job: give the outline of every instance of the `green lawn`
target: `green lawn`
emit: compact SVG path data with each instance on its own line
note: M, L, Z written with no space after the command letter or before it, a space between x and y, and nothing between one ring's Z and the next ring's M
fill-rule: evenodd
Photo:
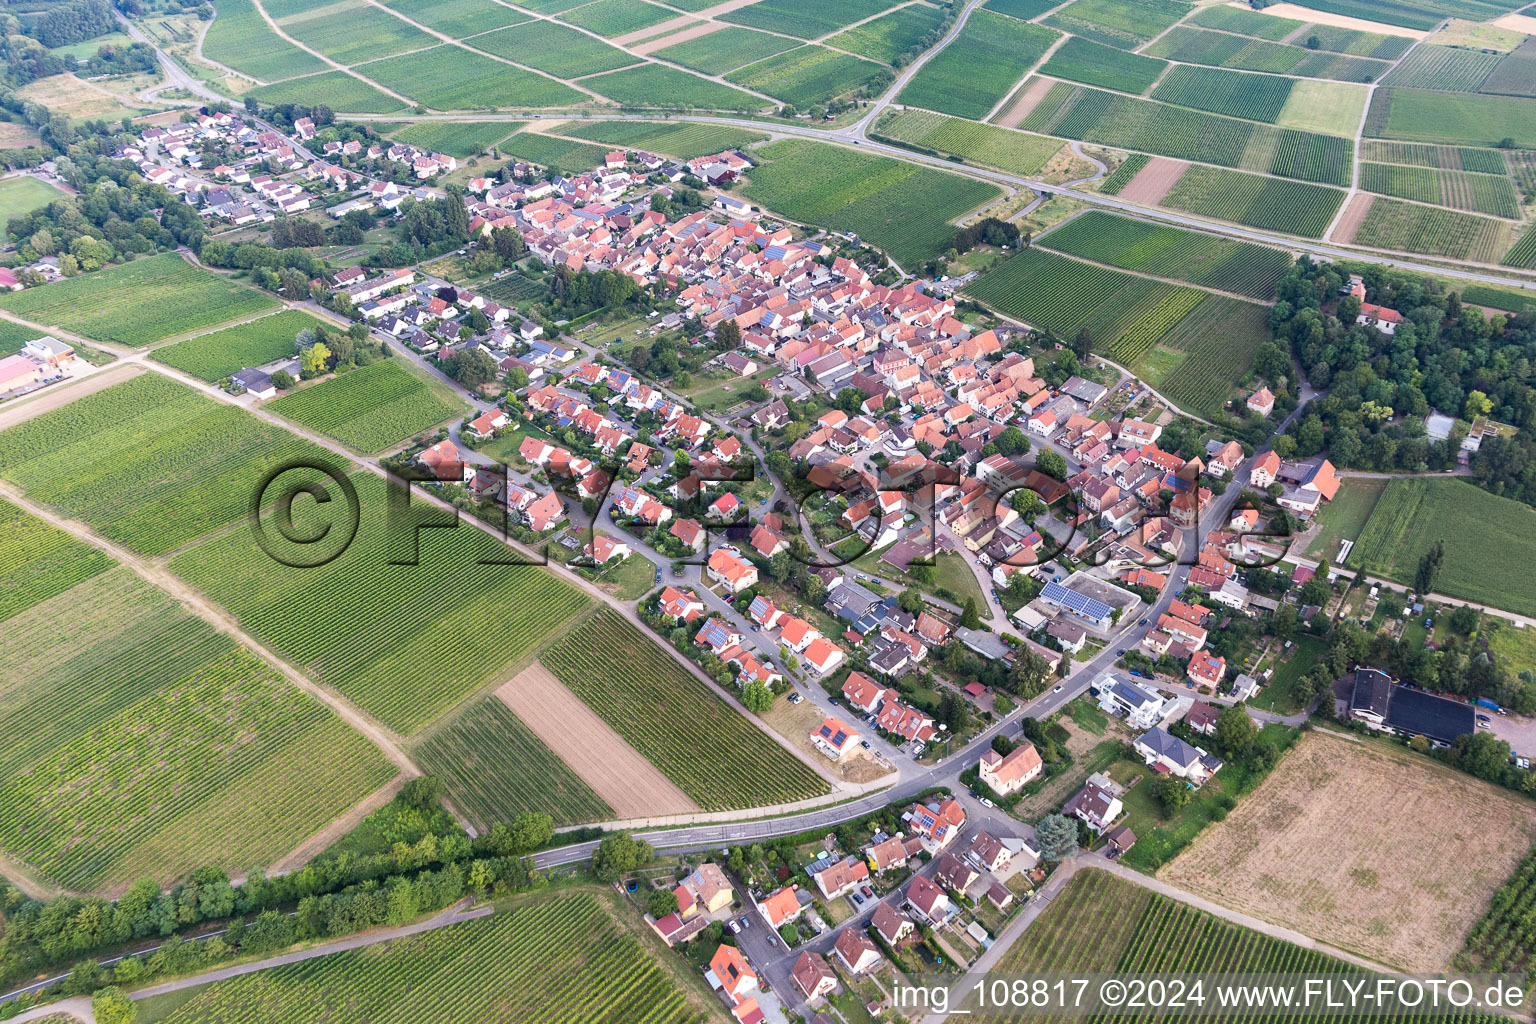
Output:
M11 218L18 217L62 197L64 193L50 185L29 176L20 176L0 181L0 222L8 222Z
M1249 703L1255 707L1287 715L1304 710L1294 694L1296 683L1319 662L1325 650L1324 641L1308 636L1298 636L1294 642L1295 646L1288 660L1274 665L1274 676Z
M1307 558L1337 560L1342 540L1357 540L1389 481L1385 479L1351 478L1346 481L1334 499L1323 507L1318 517L1318 532L1306 550Z
M603 567L594 577L595 582L611 592L620 600L626 602L637 601L655 588L656 565L646 557L637 553L631 555L620 562Z

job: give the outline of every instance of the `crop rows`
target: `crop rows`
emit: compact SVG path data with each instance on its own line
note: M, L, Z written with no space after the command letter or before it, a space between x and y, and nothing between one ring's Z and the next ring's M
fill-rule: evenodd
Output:
M942 22L943 14L938 8L921 5L910 5L874 20L850 28L828 40L829 45L889 64L915 47Z
M1150 161L1151 157L1145 154L1131 154L1110 174L1098 183L1098 192L1108 195L1118 195Z
M295 337L300 331L322 325L315 317L297 310L284 310L274 314L157 349L152 354L152 359L209 382L217 381L242 368L260 366L295 354Z
M767 94L797 107L807 107L833 99L861 88L880 76L888 76L888 69L881 65L819 46L803 46L744 67L730 73L727 80Z
M0 641L0 846L67 887L111 887L141 876L167 884L206 862L237 871L275 860L394 774L380 753L326 708L294 688L261 661L125 568L102 574L9 620Z
M1504 57L1483 83L1479 91L1486 93L1501 94L1536 98L1536 37L1528 37L1520 46Z
M1259 75L1221 69L1178 64L1169 70L1152 94L1154 99L1224 115L1275 124L1290 95L1294 80L1272 75Z
M1509 251L1501 262L1505 265L1527 268L1536 269L1536 230L1527 229L1525 233Z
M1458 957L1456 965L1459 969L1488 973L1525 974L1536 951L1536 850L1525 857L1515 872L1494 895L1487 911L1467 936L1464 950Z
M1006 95L1026 70L1038 61L1060 34L1050 29L1019 21L985 10L976 10L968 18L958 37L924 64L900 93L898 103L980 120Z
M1394 60L1403 55L1415 42L1411 37L1369 32L1341 27L1312 23L1304 36L1297 41L1309 44L1315 39L1318 49L1361 57Z
M1316 10L1418 30L1432 29L1447 16L1473 21L1483 21L1499 16L1516 7L1518 3L1481 0L1301 0L1300 5Z
M1355 244L1484 262L1497 262L1509 242L1509 226L1503 222L1469 214L1378 197L1353 237Z
M634 121L588 121L562 127L562 133L569 136L607 144L643 149L687 159L731 149L738 149L765 138L762 134L735 127L695 122L669 123Z
M656 53L659 58L683 65L708 74L721 74L799 46L798 40L740 27L728 27L668 47Z
M1148 289L1147 294L1115 324L1124 326L1114 332L1115 340L1109 351L1115 360L1125 366L1134 366L1142 360L1169 331L1208 297L1206 293L1193 289L1178 289L1172 290Z
M449 44L438 46L360 65L357 72L396 92L411 97L427 107L438 110L462 110L492 107L544 107L584 102L588 98L576 89L524 69L511 66Z
M927 149L960 157L971 162L1025 175L1035 173L1062 146L1058 140L926 111L910 110L890 114L876 129L880 134Z
M1045 18L1046 23L1086 39L1130 51L1155 36L1189 12L1189 6L1181 0L1075 0Z
M1348 82L1369 82L1377 80L1391 69L1389 62L1314 50L1180 25L1171 30L1145 51L1148 55L1192 63L1224 68L1329 79Z
M1398 87L1433 89L1458 92L1476 92L1502 58L1501 54L1441 46L1420 45L1383 80L1383 84Z
M1365 161L1504 175L1508 170L1503 153L1497 150L1428 145L1413 143L1364 140L1361 159Z
M209 24L202 51L210 58L260 80L271 81L324 70L323 62L288 42L267 26L251 0L227 0L219 7L217 20Z
M1142 94L1168 65L1165 61L1142 56L1120 49L1073 36L1056 50L1040 70L1041 74L1119 91Z
M463 412L463 404L440 397L433 387L394 360L383 360L272 401L270 410L333 437L366 454L383 450Z
M1434 205L1516 219L1520 216L1520 204L1511 179L1505 176L1386 164L1362 163L1360 170L1360 187L1366 190Z
M164 1024L433 1024L446 1021L538 1021L556 1024L699 1024L704 1018L638 939L622 933L592 895L551 897L510 911L402 938L383 945L347 951L256 972L210 986L162 1019Z
M506 6L487 0L388 0L388 6L415 21L450 36L461 39L467 36L480 34L497 28L526 21L527 16Z
M607 148L558 138L529 131L515 133L500 145L504 153L552 169L568 172L580 172L602 165L606 157Z
M1100 211L1087 211L1039 239L1037 244L1062 252L1124 269L1184 280L1197 285L1266 299L1272 297L1279 279L1290 265L1290 257L1283 251L1168 226L1153 224Z
M827 786L819 776L727 704L648 637L612 611L603 609L544 652L540 660L599 716L706 811L789 803L824 793Z
M597 0L568 10L560 16L566 21L606 37L620 36L667 21L676 16L675 12L643 0Z
M383 9L370 6L356 6L338 10L323 8L282 19L279 23L285 33L344 66L432 46L436 39Z
M82 581L105 571L114 564L112 559L97 549L30 515L9 502L0 499L0 578L6 582L0 593L0 621L65 591Z
M248 95L269 105L313 103L316 96L324 96L327 103L335 104L336 111L352 113L387 113L401 109L403 103L361 79L342 71L328 71L322 73L286 80L252 90Z
M1366 135L1415 141L1494 148L1508 137L1517 146L1536 146L1536 102L1524 98L1383 87L1375 90L1366 125Z
M477 37L470 43L476 48L567 79L616 69L636 63L632 55L567 26L549 20L537 20Z
M424 121L411 124L394 132L391 137L400 142L408 143L433 152L440 152L463 159L488 152L499 142L521 127L522 123L498 121Z
M1187 23L1228 32L1251 36L1276 42L1281 41L1297 29L1303 27L1305 22L1265 14L1244 8L1225 6L1200 8L1187 19Z
M869 18L895 5L895 0L761 0L755 3L720 15L720 20L806 39L814 39L833 32L844 26Z
M1163 206L1261 228L1315 238L1320 237L1331 221L1346 193L1340 190L1195 164L1189 167L1162 201Z
M216 402L158 374L146 374L86 397L0 433L0 475L18 484L34 499L57 506L105 535L144 554L161 554L248 514L253 489L270 468L302 459L331 458L313 443L257 419L242 409Z
M624 106L655 108L695 108L746 111L756 110L771 103L743 91L679 70L652 63L586 79L582 84Z
M614 811L499 699L493 695L477 702L415 749L414 758L424 771L444 779L453 802L473 819L482 832L498 822L507 822L520 812L533 811L551 814L557 826L613 819Z
M1185 354L1170 371L1151 383L1177 406L1210 418L1222 409L1239 381L1247 374L1260 347L1270 336L1265 307L1222 296L1210 296L1162 340L1163 347Z
M1483 285L1468 284L1461 291L1462 300L1466 303L1488 307L1509 312L1519 312L1536 307L1536 294ZM1514 255L1513 249L1505 261L1507 264ZM1532 246L1532 257L1536 259L1536 246Z

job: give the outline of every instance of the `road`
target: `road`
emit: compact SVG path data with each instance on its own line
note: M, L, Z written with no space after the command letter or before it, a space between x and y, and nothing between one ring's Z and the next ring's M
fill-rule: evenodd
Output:
M167 88L183 89L206 101L215 103L228 102L229 98L210 89L201 81L192 76L178 63L158 47L152 39L134 22L114 6L113 13L131 39L149 46L153 49L168 82L149 91L157 92Z

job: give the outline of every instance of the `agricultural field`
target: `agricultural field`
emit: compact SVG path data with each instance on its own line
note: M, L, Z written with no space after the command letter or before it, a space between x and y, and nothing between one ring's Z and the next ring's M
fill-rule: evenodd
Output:
M391 133L391 137L397 141L414 145L432 152L440 152L462 159L489 152L495 145L523 126L517 122L424 121L407 125Z
M588 98L584 94L562 83L451 45L442 45L361 65L356 70L389 89L411 97L432 109L447 111L501 107L544 107L584 102Z
M864 87L875 81L889 81L890 73L887 67L819 46L803 46L739 69L726 76L727 80L769 95L800 108L826 102Z
M212 333L202 335L154 350L153 359L205 381L216 382L245 367L257 367L296 354L295 338L300 331L328 325L309 314L295 310L284 310L279 312Z
M1369 32L1338 26L1311 24L1305 34L1298 38L1298 44L1311 47L1315 41L1317 49L1362 57L1382 59L1392 61L1402 56L1413 44L1413 39L1408 36Z
M1329 225L1345 195L1341 190L1194 164L1190 165L1159 205L1264 229L1275 230L1318 239Z
M686 72L654 64L647 64L639 67L618 71L584 80L583 85L625 106L644 107L691 107L722 110L751 111L767 106L768 102L741 91Z
M367 82L342 71L330 71L304 77L291 79L257 88L246 94L268 105L301 104L313 103L316 96L324 96L339 112L384 114L400 110L405 104L375 88Z
M167 886L201 865L214 864L234 873L277 860L396 773L380 753L329 710L298 690L260 660L126 568L117 568L88 580L7 620L0 643L0 847L63 886L117 894L132 879L150 877Z
M1502 2L1498 0L1294 0L1298 6L1334 14L1420 31L1431 30L1447 16L1479 21L1493 19L1521 6L1520 2Z
M1130 50L1148 41L1172 25L1189 12L1190 6L1180 0L1075 0L1046 17L1045 23L1091 41Z
M1520 217L1520 201L1510 177L1389 164L1362 163L1360 169L1360 187L1365 190L1434 205L1514 219Z
M1522 973L1528 970L1536 953L1536 936L1532 932L1529 909L1536 897L1532 882L1536 879L1536 852L1527 855L1515 872L1494 895L1486 912L1467 936L1465 947L1455 960L1455 966L1460 970L1484 973ZM1500 630L1496 636L1504 636L1510 630Z
M27 342L37 338L43 333L38 329L6 320L0 320L0 357L19 352Z
M1528 38L1518 47L1503 58L1483 82L1479 90L1484 93L1531 97L1536 97L1536 36Z
M90 525L100 534L144 554L163 554L209 531L247 516L253 489L270 468L299 459L329 457L324 450L237 407L215 401L159 374L143 374L45 413L0 433L0 475L21 487L30 496Z
M1458 92L1477 92L1484 81L1503 58L1501 54L1490 54L1479 51L1424 44L1416 48L1383 79L1382 85L1395 87L1429 89Z
M0 180L0 224L19 217L63 197L64 193L51 185L31 176L19 176Z
M51 284L0 297L0 307L31 321L61 328L91 338L132 347L140 346L277 307L276 300L246 285L194 267L175 253L166 253L108 267Z
M5 589L0 594L0 622L19 613L111 568L114 563L111 558L94 547L0 499L0 579L5 579Z
M1507 172L1504 153L1496 150L1425 145L1413 143L1366 140L1362 143L1361 159L1365 161L1492 174L1503 174Z
M1119 195L1123 190L1152 159L1145 154L1132 154L1110 174L1098 182L1098 190L1101 194L1112 195Z
M1432 478L1393 479L1376 506L1349 557L1348 567L1410 585L1420 559L1436 541L1443 542L1446 558L1434 586L1435 592L1527 615L1536 614L1536 576L1502 571L1501 566L1526 563L1520 560L1536 552L1536 511L1519 502L1492 494L1462 480Z
M1381 478L1349 478L1340 489L1333 500L1323 505L1315 522L1318 531L1309 543L1305 553L1308 558L1338 560L1342 542L1357 540L1389 481Z
M1063 145L1057 140L919 110L890 113L875 129L881 135L923 148L957 156L971 162L1023 175L1036 173Z
M703 123L620 121L583 121L560 126L559 130L564 135L606 144L639 148L684 159L745 147L767 136L737 127Z
M1468 284L1460 290L1464 302L1510 312L1520 312L1536 306L1536 294L1488 286ZM1505 260L1507 264L1516 253L1513 248ZM1536 248L1531 254L1536 257Z
M1211 419L1223 408L1251 366L1261 346L1270 339L1266 307L1215 294L1208 297L1158 340L1158 345L1137 366L1137 371L1158 391L1180 407Z
M655 56L709 74L721 74L799 46L797 40L745 28L729 27L655 51Z
M1148 55L1191 63L1232 69L1294 75L1359 83L1377 81L1392 68L1388 61L1356 57L1255 39L1247 39L1221 32L1180 25L1172 29L1144 51Z
M899 103L980 120L1009 93L1016 82L1039 60L1060 34L1050 29L1022 22L985 10L973 11L958 37L921 67L897 97Z
M353 5L327 5L312 11L280 18L277 23L286 34L320 52L339 64L346 66L432 46L436 39L383 9L360 3Z
M586 893L553 895L514 910L394 940L387 944L338 953L249 974L208 986L165 1016L139 1016L140 1024L432 1024L442 1021L492 1021L579 1020L586 1024L696 1024L715 1009L703 1009L702 997L689 997L641 939L623 929L597 899Z
M1366 125L1366 135L1373 137L1480 147L1496 147L1505 138L1511 138L1517 146L1536 146L1536 100L1502 96L1451 93L1416 89L1379 88L1375 91Z
M540 567L494 564L517 555L500 540L465 522L452 529L388 530L385 483L364 472L353 477L362 511L355 538L340 556L317 568L292 568L261 552L250 530L229 531L199 543L173 558L169 567L232 612L253 635L399 732L416 732L546 640L589 603L583 595ZM328 506L294 503L299 532L318 530ZM452 523L450 513L430 507L418 495L413 501L412 522ZM452 636L451 651L443 647L444 636ZM322 484L334 494L334 481Z
M281 37L267 25L251 0L226 0L218 9L217 17L208 27L202 50L207 57L260 80L268 82L325 70L326 64Z
M1168 65L1166 61L1135 54L1072 35L1039 70L1041 74L1113 90L1141 94L1151 85Z
M527 21L527 16L492 0L387 0L387 6L412 20L450 36L460 39L510 25Z
M904 265L915 265L947 250L954 234L953 220L997 198L1001 192L990 184L893 160L812 142L788 139L754 151L761 163L750 172L750 183L739 191L743 195L792 220L825 225L835 230L854 232Z
M1526 268L1536 268L1536 232L1527 228L1526 232L1507 253L1501 263L1505 265Z
M477 37L471 43L475 48L566 79L612 70L636 63L635 57L565 25L545 20L537 20Z
M1484 907L1536 840L1536 807L1526 798L1392 745L1354 742L1312 731L1304 735L1269 776L1224 820L1207 829L1158 876L1186 890L1396 968L1416 972L1446 969ZM1330 851L1328 857L1311 856L1322 844Z
M1199 9L1187 19L1186 23L1227 32L1250 36L1275 42L1279 42L1306 24L1302 21L1265 14L1244 8L1223 5Z
M915 4L849 29L827 40L829 45L887 64L919 45L929 33L935 31L942 22L944 15L938 8L922 4Z
M1262 75L1205 67L1178 65L1169 70L1152 94L1153 98L1178 105L1249 120L1275 124L1289 98L1294 80L1274 75Z
M1179 279L1189 283L1263 299L1273 298L1278 281L1292 262L1284 251L1168 226L1158 225L1091 209L1035 240L1037 245L1123 269Z
M984 5L987 9L996 11L1014 18L1027 21L1037 17L1060 5L1059 0L989 0Z
M563 20L606 37L620 36L676 18L676 12L643 0L597 0L595 2L572 8L561 15Z
M761 0L753 4L722 14L718 20L739 24L806 39L815 39L858 21L870 18L895 5L896 0Z
M526 160L544 167L570 172L586 171L603 164L608 148L559 138L527 131L522 131L505 140L500 147L504 154Z
M1018 127L1030 131L1136 151L1255 171L1266 171L1289 178L1327 183L1348 184L1353 145L1349 139L1263 125L1066 83L1057 83Z
M1352 137L1357 131L1369 94L1367 89L1357 85L1308 79L1295 79L1288 100L1275 122L1279 127Z
M1497 262L1509 244L1510 229L1508 224L1484 217L1377 197L1352 240L1354 244L1407 251L1489 263Z
M427 737L413 750L413 758L427 773L437 775L445 781L451 801L483 831L498 822L506 822L525 810L551 814L557 827L584 822L613 820L613 810L498 698L491 695L469 706L462 714Z
M395 359L385 359L276 399L268 404L270 411L332 437L367 455L393 448L411 436L466 413L469 407L435 382L430 382Z
M704 809L717 810L768 805L814 797L828 791L822 778L716 695L647 636L613 612L603 609L549 648L541 657L544 664L597 714ZM726 761L699 756L706 751L730 751ZM668 709L665 715L656 715L658 706Z

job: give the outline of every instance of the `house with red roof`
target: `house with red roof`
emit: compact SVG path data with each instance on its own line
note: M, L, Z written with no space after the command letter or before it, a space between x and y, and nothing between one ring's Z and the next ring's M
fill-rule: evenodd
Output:
M739 949L722 944L711 959L708 972L711 977L711 986L721 991L730 1006L735 1007L759 989L759 982L755 972Z
M758 578L758 572L755 566L739 558L734 550L728 547L721 547L712 552L707 565L707 570L710 578L725 585L733 593L737 593L756 585Z
M884 701L896 697L896 691L888 690L869 676L861 672L855 671L849 674L842 688L843 697L851 708L867 714L877 712Z
M691 622L703 615L707 607L694 592L669 586L662 591L659 601L659 608L662 614L678 621Z
M505 412L499 408L493 408L484 412L469 423L469 430L478 438L484 438L489 437L507 424L508 418Z
M1369 325L1389 336L1395 334L1396 327L1403 321L1402 313L1394 309L1370 303L1362 303L1355 322L1359 325Z
M696 552L701 550L705 542L706 532L701 524L691 519L680 519L669 529L669 534L679 540L687 547Z
M846 658L846 654L824 638L818 638L809 645L803 654L804 660L821 675L834 671Z
M808 622L795 616L788 616L781 625L780 641L796 653L800 653L816 640L821 638L822 634Z
M1188 677L1193 684L1216 689L1224 679L1226 664L1223 658L1213 656L1206 650L1197 650L1190 658L1187 669Z
M529 527L536 532L542 532L551 528L567 516L563 499L556 492L550 492L527 507L524 511Z
M838 983L836 975L823 956L817 953L807 951L802 953L793 966L791 973L796 985L803 993L807 1002L814 1002L831 994L836 990Z
M949 916L950 902L946 893L940 886L926 876L918 875L913 880L907 892L907 905L923 919L932 924L941 923Z
M583 553L593 560L596 565L603 565L615 559L621 560L631 554L632 550L627 543L599 533L583 549Z
M934 852L941 850L957 837L966 822L965 810L952 798L934 799L927 803L915 803L903 816L914 834L924 840L927 847Z
M827 717L820 726L810 732L810 740L819 752L835 761L841 760L856 749L860 741L859 734L837 718Z
M1269 417L1274 410L1275 396L1267 387L1262 387L1247 399L1246 404L1247 408L1263 417Z
M881 956L878 948L863 931L850 925L840 934L834 944L834 954L848 972L855 975L868 973L879 963Z
M802 904L798 897L798 886L788 885L775 891L755 904L759 913L772 929L776 929L784 924L797 919L808 904Z
M464 453L452 440L444 439L425 450L416 457L416 463L431 472L434 479L440 482L466 483L474 477L474 468L468 461Z
M1040 775L1043 770L1043 763L1037 750L1031 742L1025 740L1005 756L990 748L982 754L979 766L979 779L1000 796L1007 796L1021 789Z

